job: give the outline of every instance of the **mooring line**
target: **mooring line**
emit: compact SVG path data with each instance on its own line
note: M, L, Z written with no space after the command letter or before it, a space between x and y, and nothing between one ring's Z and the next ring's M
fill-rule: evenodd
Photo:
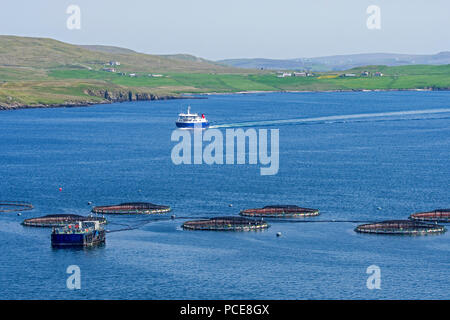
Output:
M284 219L282 220L280 219L276 221L278 222L289 223L295 222L293 223L375 223L380 222L385 220L373 221L375 220L314 220L300 220ZM272 221L278 218L272 218L274 219L266 218L271 220Z
M266 220L273 223L274 222L289 223L375 223L385 221L383 220L376 221L372 220L337 220L333 219L329 220L298 220L301 219L309 219L307 218L290 219L282 218L273 218L267 217L261 219L251 218L249 219L258 220ZM122 229L112 230L108 230L105 232L109 233L135 230L140 228L143 226L153 222L165 221L178 220L183 220L196 219L198 220L203 219L207 220L215 217L208 216L210 217L190 216L192 217L183 216L185 217L163 217L140 221L140 223L133 225L122 224L111 222L112 224L124 225L128 227ZM240 215L235 217L241 217Z

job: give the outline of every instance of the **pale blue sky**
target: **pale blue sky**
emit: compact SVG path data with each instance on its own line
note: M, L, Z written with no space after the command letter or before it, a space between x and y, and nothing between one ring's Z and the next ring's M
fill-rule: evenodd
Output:
M257 57L270 58L286 58L309 57L340 54L379 52L408 53L433 53L450 50L450 0L307 0L228 0L224 1L208 0L65 0L2 0L0 12L0 34L9 34L25 36L50 37L66 42L80 44L102 44L120 46L143 52L156 54L187 53L210 59ZM67 30L66 25L66 9L71 3L81 7L81 30ZM370 30L366 28L367 7L373 4L381 7L381 30Z

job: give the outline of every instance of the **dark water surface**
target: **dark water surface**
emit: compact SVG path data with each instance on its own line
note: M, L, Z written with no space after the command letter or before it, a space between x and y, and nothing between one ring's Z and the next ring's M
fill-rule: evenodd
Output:
M361 92L357 93L283 93L211 96L207 99L127 103L80 108L43 109L0 112L0 199L5 200L25 200L34 203L35 209L18 216L14 213L0 213L0 299L342 299L449 299L450 233L435 236L405 237L365 235L354 233L355 223L287 223L272 221L268 231L232 233L183 231L180 227L186 218L236 214L243 208L286 203L321 209L321 216L311 220L364 220L405 219L413 212L450 206L450 112L410 114L380 117L333 119L304 123L271 125L280 130L280 169L276 176L260 176L259 165L173 165L170 155L174 143L170 139L177 114L191 104L193 112L203 112L217 125L256 121L450 108L450 92ZM160 217L132 216L110 217L109 230L148 223L135 230L108 233L106 246L93 249L51 249L49 229L25 228L19 224L25 218L57 213L88 214L88 200L97 205L134 201L146 201L171 205L174 212ZM82 289L74 291L66 289L66 267L77 264L81 269ZM381 290L368 290L366 268L373 264L381 267ZM170 214L174 214L179 218L170 221Z

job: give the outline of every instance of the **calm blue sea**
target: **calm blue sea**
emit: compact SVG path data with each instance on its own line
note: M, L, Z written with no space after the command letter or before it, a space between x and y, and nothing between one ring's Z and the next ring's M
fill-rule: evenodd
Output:
M435 113L428 110L450 108L450 92L357 92L353 93L277 93L210 96L204 99L139 102L88 107L7 111L0 111L0 200L22 200L32 202L36 208L19 216L15 213L0 213L0 299L450 299L450 231L443 235L412 237L381 236L357 234L353 230L357 224L348 222L292 223L273 221L268 231L232 233L184 231L179 227L187 218L237 215L240 209L275 204L293 204L320 209L322 215L310 220L362 220L404 219L414 212L450 207L450 112ZM276 176L260 176L260 165L173 165L170 155L175 143L170 140L177 114L187 108L188 104L217 125L227 125L242 122L420 110L420 113L378 117L333 119L293 124L273 124L270 128L279 128L280 168ZM89 200L96 206L131 201L145 201L171 205L174 212L158 217L132 216L110 217L109 229L121 229L126 225L139 226L136 230L108 233L106 246L93 249L51 249L50 230L24 227L19 223L26 218L58 213L89 214ZM81 290L66 289L66 267L77 264L81 270ZM375 264L381 268L381 290L368 290L366 268Z

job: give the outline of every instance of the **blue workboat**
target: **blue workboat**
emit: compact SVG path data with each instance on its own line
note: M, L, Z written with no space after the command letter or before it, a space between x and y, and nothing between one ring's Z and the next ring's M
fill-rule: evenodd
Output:
M51 236L51 240L52 246L58 247L73 246L91 246L103 243L105 242L105 231L98 221L86 222L79 221L75 223L66 225L66 226L59 228L53 228Z
M209 122L203 113L200 117L197 113L191 113L190 110L190 106L188 106L188 108L187 113L180 113L179 116L178 120L176 122L176 126L181 129L189 129L200 128L205 129L209 127Z

